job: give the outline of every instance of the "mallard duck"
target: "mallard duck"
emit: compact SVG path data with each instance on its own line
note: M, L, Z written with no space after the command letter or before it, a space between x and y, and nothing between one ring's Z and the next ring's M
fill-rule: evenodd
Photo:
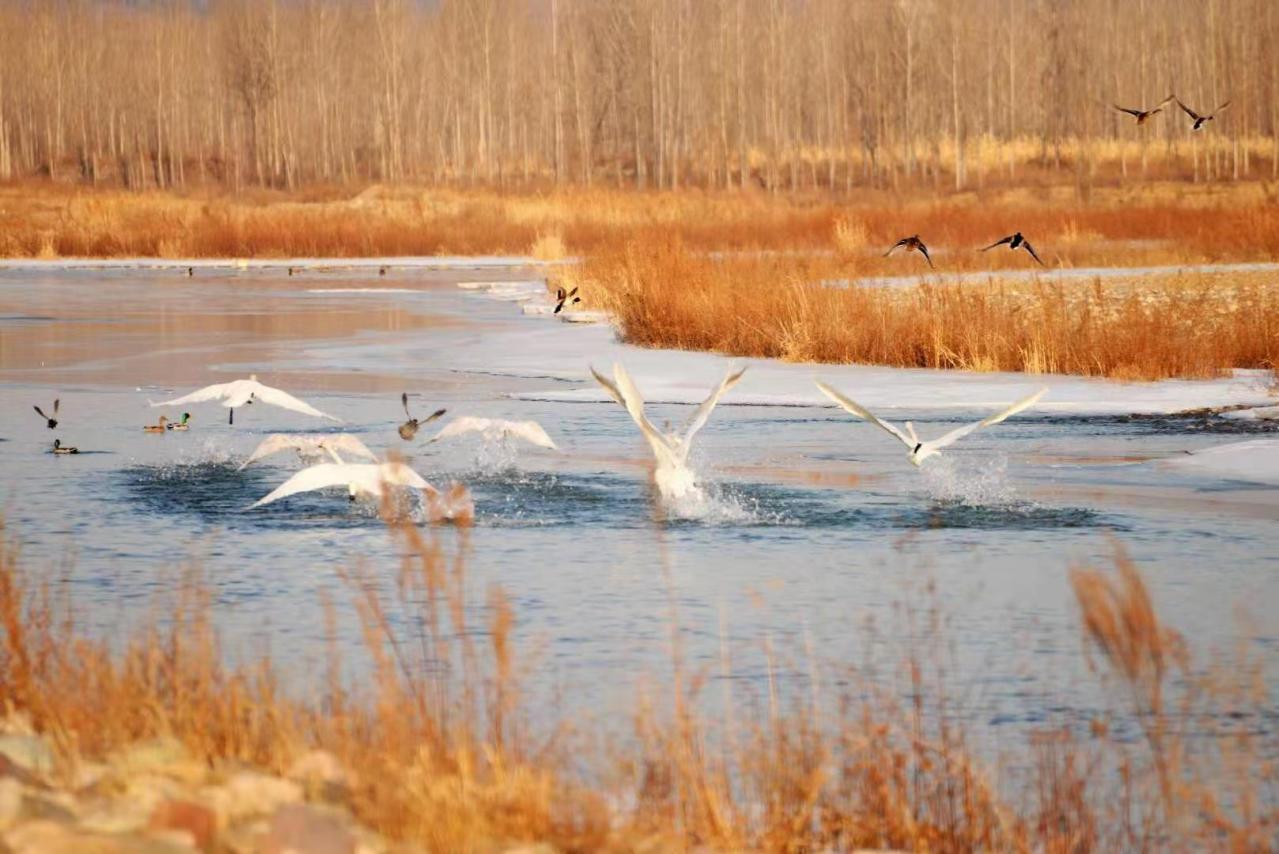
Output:
M1015 250L1019 248L1023 248L1042 266L1046 266L1039 257L1032 246L1023 236L1020 231L1005 237L988 246L984 247L980 251L984 252L1001 245L1007 244L1011 250Z
M172 430L185 431L189 430L190 413L184 412L181 417L180 422L174 423L171 422L166 424L167 429Z
M67 454L78 454L79 452L78 448L74 447L62 446L59 439L55 439L52 449L52 453L60 455Z
M1178 99L1175 100L1183 111L1187 113L1193 120L1192 132L1197 132L1201 130L1206 122L1215 120L1215 114L1224 111L1232 102L1228 100L1216 108L1212 114L1201 115L1188 107Z
M577 304L581 302L581 297L577 295L579 287L575 287L571 290L566 292L564 288L558 288L556 294L557 304L553 313L557 314L564 308L566 304ZM572 298L570 303L568 298Z
M891 247L883 256L888 258L898 247L903 247L908 251L914 250L920 252L929 264L930 268L934 268L934 266L926 246L917 234L903 238Z
M166 424L168 420L166 416L161 415L157 424L151 425L145 425L143 428L144 432L153 433L164 433L166 430Z
M1170 95L1153 108L1146 110L1122 107L1116 104L1112 106L1117 110L1129 114L1135 117L1137 125L1142 125L1152 116L1162 111L1162 108L1171 101L1175 100L1174 96Z
M58 426L57 416L60 403L60 399L55 399L52 409L53 415L46 415L39 406L32 406L39 416L46 420L46 425L48 429L54 429Z
M410 441L415 437L419 428L443 416L448 411L442 408L434 412L426 418L419 421L410 414L407 404L408 399L406 391L402 396L402 405L408 420L398 427L398 433L403 440Z

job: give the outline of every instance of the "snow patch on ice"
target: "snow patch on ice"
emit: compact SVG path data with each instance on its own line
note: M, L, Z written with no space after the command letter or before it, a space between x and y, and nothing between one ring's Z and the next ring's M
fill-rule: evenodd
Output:
M1168 460L1165 464L1172 467L1228 479L1279 485L1279 439L1258 439L1219 445L1199 450L1183 457Z

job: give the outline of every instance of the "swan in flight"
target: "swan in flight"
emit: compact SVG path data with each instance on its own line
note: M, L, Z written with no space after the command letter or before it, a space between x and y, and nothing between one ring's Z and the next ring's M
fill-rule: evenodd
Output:
M338 452L354 457L361 457L376 463L379 459L360 439L350 433L309 435L293 434L272 434L262 441L251 455L237 470L242 470L254 462L285 450L292 449L297 451L299 457L305 461L315 460L326 454L336 463L341 464L345 462Z
M312 416L336 421L340 420L315 408L284 391L264 385L258 381L256 375L252 375L247 379L236 380L231 382L211 385L172 400L150 403L152 407L178 405L218 400L230 410L229 424L233 424L234 409L257 401Z
M706 422L722 396L740 380L746 369L730 371L695 411L682 435L674 431L664 432L655 427L644 413L644 400L629 375L621 364L614 364L614 381L608 380L592 367L591 372L596 381L620 404L627 410L649 443L657 463L654 479L660 494L667 499L679 499L699 492L694 473L687 465L687 458L694 438Z
M559 449L537 421L513 421L465 416L453 420L428 441L430 443L472 432L481 433L486 440L516 438L521 439L531 444L551 450Z
M909 458L912 464L919 466L928 458L937 454L943 449L978 429L994 425L1032 406L1048 391L1047 386L1003 410L979 422L975 422L955 429L934 440L926 442L920 441L915 432L912 422L905 422L905 433L892 423L882 420L829 385L817 379L816 384L823 394L850 413L871 422L895 437L910 449Z
M428 516L433 521L450 521L460 524L469 524L474 518L474 505L465 487L460 484L453 484L446 493L441 493L408 466L400 461L375 464L326 463L315 465L298 472L274 490L247 508L251 510L296 494L336 486L345 486L351 501L360 496L380 498L386 487L403 487L420 491L426 500Z

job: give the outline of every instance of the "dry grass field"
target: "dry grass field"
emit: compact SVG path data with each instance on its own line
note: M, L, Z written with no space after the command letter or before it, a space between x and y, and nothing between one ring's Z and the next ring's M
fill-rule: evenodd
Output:
M351 196L327 189L289 196L266 192L235 197L93 191L42 184L13 184L0 190L0 252L10 257L61 258L92 257L320 257L515 254L546 260L577 256L583 263L557 272L553 284L582 284L586 305L611 310L632 343L819 362L861 362L896 366L1084 374L1131 380L1212 377L1233 368L1274 368L1279 362L1279 300L1268 273L1195 273L1065 282L1035 280L1039 268L1025 252L976 250L1018 229L1027 235L1049 268L1165 265L1268 261L1279 256L1279 191L1267 184L1211 185L1166 184L1099 192L1082 205L1068 188L971 193L931 198L869 193L846 205L822 196L775 196L759 193L567 191L546 195L372 187ZM857 286L857 278L929 273L918 253L883 254L900 236L919 233L930 247L939 272L1025 271L1025 281L925 282L893 289Z
M155 621L115 648L80 634L73 593L39 581L38 568L24 566L10 531L0 539L0 692L9 716L19 716L57 748L51 784L71 788L80 767L145 738L174 737L211 770L246 763L278 773L308 751L323 749L357 772L345 803L355 816L382 836L439 851L489 851L524 842L546 842L563 851L857 849L1058 851L1163 849L1169 842L1218 850L1262 850L1273 843L1279 821L1257 788L1273 776L1274 743L1246 723L1265 710L1267 693L1247 660L1204 664L1154 611L1140 572L1117 550L1112 570L1076 569L1072 577L1085 643L1113 705L1082 733L1049 725L1024 743L1007 745L1021 776L1010 776L976 757L946 663L944 622L923 588L895 614L918 637L873 671L799 657L799 666L837 668L840 701L820 703L806 690L732 699L721 720L696 712L708 675L682 665L673 609L671 675L662 691L638 690L628 733L593 731L572 718L534 723L521 691L515 614L501 589L488 593L487 626L467 624L463 560L413 525L387 523L405 555L389 594L358 571L345 572L350 603L362 617L369 677L359 684L344 684L337 655L302 700L281 691L269 657L230 668L212 626L213 603L197 572L188 573L179 593L155 603ZM1138 734L1111 735L1109 713L1137 721ZM416 637L397 640L391 624L406 617L422 627Z

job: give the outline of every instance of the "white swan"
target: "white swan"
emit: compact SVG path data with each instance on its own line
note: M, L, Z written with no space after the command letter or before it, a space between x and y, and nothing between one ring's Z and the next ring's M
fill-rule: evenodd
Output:
M252 463L264 458L288 449L296 450L301 459L308 462L322 457L326 452L335 463L342 463L346 462L337 452L378 462L377 456L358 438L350 434L272 434L262 441L251 455L237 470L242 470Z
M359 496L381 497L384 485L409 487L420 490L428 494L438 494L438 491L404 463L357 464L349 463L322 463L307 468L295 474L269 494L251 505L248 509L253 509L295 494L335 486L347 486L350 499Z
M252 375L248 378L221 384L210 385L178 398L166 401L149 403L153 407L170 406L219 400L223 406L231 410L228 424L233 422L235 408L257 401L312 416L337 421L341 420L319 410L281 390L264 385L257 380L256 375Z
M377 464L322 463L300 471L270 493L247 508L251 510L295 494L336 486L346 486L351 501L360 496L380 498L387 486L402 487L419 490L426 500L427 515L431 522L448 521L467 526L474 520L474 505L469 493L463 485L454 482L446 493L441 493L405 464L397 461Z
M430 443L472 432L479 432L487 439L497 439L518 438L537 446L552 450L559 449L538 422L530 420L524 421L513 421L465 416L453 420L428 441Z
M983 420L957 428L932 441L922 442L917 437L912 422L905 422L906 433L893 424L880 419L860 405L818 379L815 384L828 397L847 411L876 425L894 436L910 449L909 458L912 464L919 466L927 459L975 430L996 424L1032 406L1048 391L1047 386L1015 403L1006 409Z
M629 375L621 364L614 364L614 382L610 381L591 368L592 376L613 398L627 410L649 443L657 463L654 479L661 495L668 499L679 499L698 492L695 475L686 463L694 438L707 421L721 397L740 380L746 369L730 371L695 411L682 435L674 431L664 432L656 428L644 414L644 400Z

